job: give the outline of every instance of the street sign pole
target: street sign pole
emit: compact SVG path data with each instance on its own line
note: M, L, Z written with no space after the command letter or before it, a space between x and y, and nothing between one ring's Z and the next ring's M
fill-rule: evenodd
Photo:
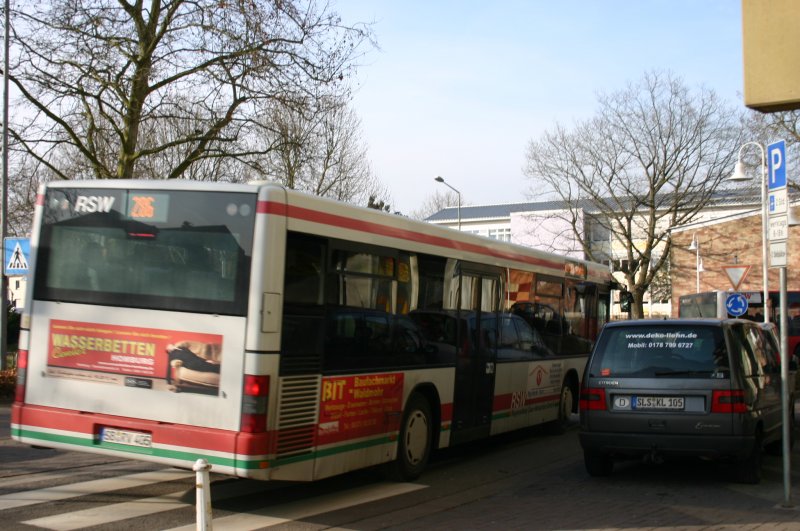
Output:
M785 141L781 140L767 146L767 154L769 169L768 188L769 192L768 207L768 217L770 256L770 268L779 268L780 289L779 287L781 370L782 394L782 447L783 461L784 507L791 507L791 497L790 422L790 410L788 385L789 377L787 280L786 269L788 258L788 212Z

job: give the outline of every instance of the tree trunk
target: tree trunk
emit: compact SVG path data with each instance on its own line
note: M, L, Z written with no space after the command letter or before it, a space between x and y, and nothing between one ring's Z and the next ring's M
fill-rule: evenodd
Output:
M643 309L644 301L644 291L639 289L635 289L632 291L633 297L633 301L631 305L631 309L630 316L631 319L641 319L645 317Z

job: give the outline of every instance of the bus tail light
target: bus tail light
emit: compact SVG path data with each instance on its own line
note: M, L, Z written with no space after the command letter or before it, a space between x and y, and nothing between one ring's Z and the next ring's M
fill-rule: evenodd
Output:
M28 360L28 350L19 350L17 358L17 378L15 390L15 402L24 402Z
M241 431L249 433L258 433L266 431L266 420L267 404L269 389L269 376L265 375L245 375L242 402L241 425Z
M580 410L591 411L604 411L607 409L606 404L606 394L604 388L592 388L584 387L581 389L579 403Z
M745 394L743 390L714 390L712 396L711 413L746 413L748 410Z

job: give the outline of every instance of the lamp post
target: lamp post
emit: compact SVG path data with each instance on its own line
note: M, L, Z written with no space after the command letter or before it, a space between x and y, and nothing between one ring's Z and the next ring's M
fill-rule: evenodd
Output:
M791 500L791 466L789 442L791 437L790 430L791 423L790 418L791 411L789 399L788 380L788 367L789 363L786 282L786 266L780 267L779 291L780 317L779 321L780 335L782 397L781 395L782 413L782 439L784 499L783 507L792 507ZM761 188L762 200L762 248L764 295L764 323L769 322L767 303L769 294L767 284L769 262L767 249L768 241L768 217L769 213L766 156L766 149L759 142L747 142L740 147L735 168L730 180L747 180L741 159L741 153L746 146L753 145L759 148L761 156L762 184ZM774 144L769 146L771 150Z
M696 255L696 293L700 293L700 273L704 271L702 259L700 256L700 247L699 240L694 233L693 238L688 250L695 251Z
M731 181L745 181L750 179L745 173L741 157L744 148L751 145L758 147L761 155L761 181L762 223L762 270L764 318L765 323L770 322L768 303L769 299L768 282L768 270L769 266L768 253L768 214L767 191L766 164L765 149L760 143L752 141L743 144L739 149L734 171L730 178Z
M9 106L9 54L10 42L9 31L10 25L9 21L10 1L4 0L4 51L3 84L2 167L2 176L0 180L1 194L0 203L0 240L5 246L5 239L8 233L8 171L9 160L8 153L8 128ZM0 370L7 369L7 344L8 338L7 334L8 292L8 279L4 272L0 269L0 286L2 306L0 313Z
M438 182L443 184L452 190L457 194L457 210L458 230L461 231L461 216L460 212L461 202L461 195L459 191L455 188L447 183L441 176L437 176L434 180Z

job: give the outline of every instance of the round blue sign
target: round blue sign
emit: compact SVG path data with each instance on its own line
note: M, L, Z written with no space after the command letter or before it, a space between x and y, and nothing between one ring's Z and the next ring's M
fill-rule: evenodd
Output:
M732 293L727 296L725 305L728 313L729 314L735 317L739 317L745 314L748 309L748 302L745 296L740 293Z

